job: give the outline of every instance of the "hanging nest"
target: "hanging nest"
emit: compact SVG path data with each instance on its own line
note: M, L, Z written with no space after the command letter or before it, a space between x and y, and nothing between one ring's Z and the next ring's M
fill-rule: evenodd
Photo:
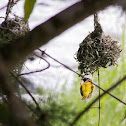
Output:
M28 24L28 22L23 20L23 18L19 17L15 15L14 14L14 18L9 18L6 20L1 24L0 25L0 49L1 49L8 45L9 44L13 45L13 44L16 40L17 39L20 37L22 37L26 35L30 30ZM14 69L12 70L17 74L19 74L21 72L23 63L24 63L24 61L20 61L20 63L16 65Z
M95 30L86 37L80 45L76 55L76 60L77 60L79 64L78 68L81 72L81 74L84 73L85 75L92 74L96 71L101 67L106 68L109 66L114 65L117 63L117 59L119 58L121 51L121 49L119 45L119 42L113 39L109 36L104 36L102 29L98 21L98 19L97 15L94 15L94 24Z
M14 40L25 35L30 31L27 21L24 21L23 18L21 18L15 15L15 16L14 18L8 19L1 24L0 25L0 47L6 46L6 45L11 43L12 45L12 42L16 41Z

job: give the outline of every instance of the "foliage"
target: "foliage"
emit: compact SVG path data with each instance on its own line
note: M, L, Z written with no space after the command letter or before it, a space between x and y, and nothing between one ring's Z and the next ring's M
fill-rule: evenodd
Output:
M25 14L24 18L25 20L29 19L29 17L33 10L34 6L36 2L36 0L25 0L25 4L24 8Z

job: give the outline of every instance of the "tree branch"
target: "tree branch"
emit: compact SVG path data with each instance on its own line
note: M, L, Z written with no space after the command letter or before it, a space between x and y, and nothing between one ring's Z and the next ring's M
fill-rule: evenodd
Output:
M26 75L34 73L41 72L48 69L50 67L50 63L39 54L35 52L33 52L34 55L44 60L48 65L48 66L42 69L29 72L25 73L22 73L17 76L19 76Z
M57 60L48 54L46 52L39 49L37 49L43 53L41 54L44 54L52 59L66 68L73 72L79 76L80 76L82 75L72 69L66 65Z
M0 50L1 53L5 61L6 65L8 69L12 69L15 65L16 64L20 62L20 60L22 60L36 49L45 44L49 41L55 37L59 35L69 28L91 15L95 13L97 11L105 9L107 6L116 4L119 1L117 0L84 0L79 2L78 2L59 13L45 22L41 24L31 31L24 37L17 39L14 44L9 44L9 45L1 49Z
M41 109L39 105L36 100L30 92L22 81L12 72L11 71L11 75L18 81L16 82L20 82L19 83L26 91L30 96L36 105L36 107L40 112L41 110Z
M7 96L6 97L8 101L9 107L12 115L11 118L10 126L12 125L15 126L15 125L18 126L36 126L32 120L30 118L28 114L25 109L25 108L22 103L20 98L16 95L16 91L13 84L11 84L10 80L8 83L8 73L6 69L6 66L5 66L3 61L0 55L0 89L1 89L3 94Z

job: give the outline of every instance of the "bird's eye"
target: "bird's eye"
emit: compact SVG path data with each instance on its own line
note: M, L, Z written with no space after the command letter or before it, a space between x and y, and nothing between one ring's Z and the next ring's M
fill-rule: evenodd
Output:
M88 78L84 78L83 80L84 82L87 81Z

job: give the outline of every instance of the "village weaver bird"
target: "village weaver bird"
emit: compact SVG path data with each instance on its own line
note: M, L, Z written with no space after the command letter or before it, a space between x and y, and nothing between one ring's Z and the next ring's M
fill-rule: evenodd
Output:
M84 78L83 81L85 82L81 83L80 90L80 92L82 96L82 99L80 100L85 100L91 97L94 90L95 90L95 86L92 84L92 80L88 78Z

